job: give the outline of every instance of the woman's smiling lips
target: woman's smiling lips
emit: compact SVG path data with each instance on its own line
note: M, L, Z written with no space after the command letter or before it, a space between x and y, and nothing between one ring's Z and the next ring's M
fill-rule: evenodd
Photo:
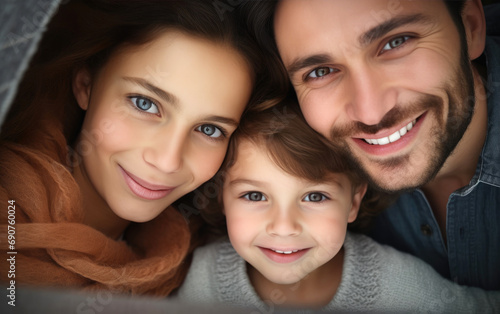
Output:
M120 165L119 167L120 171L121 171L127 185L134 194L144 199L149 200L157 200L162 198L168 195L174 188L174 187L153 184L146 181L137 177L123 169Z
M284 250L272 249L263 247L259 247L259 248L270 260L275 262L278 263L290 263L295 261L299 259L305 254L309 251L310 248L294 250Z

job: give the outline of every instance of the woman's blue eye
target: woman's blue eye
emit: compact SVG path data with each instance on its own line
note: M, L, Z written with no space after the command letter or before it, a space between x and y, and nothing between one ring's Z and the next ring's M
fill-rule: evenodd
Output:
M130 98L136 108L142 111L147 112L153 114L158 114L159 112L157 105L152 101L146 98L137 96L130 97Z
M221 130L217 127L213 125L209 124L203 124L197 128L197 131L201 132L206 135L213 138L218 138L224 135Z
M305 196L304 201L311 202L320 202L325 200L328 199L324 194L317 192L312 192L314 193L310 193Z
M315 69L308 74L308 78L320 78L329 74L333 72L334 70L333 68L329 67L320 67Z
M243 195L243 198L247 199L247 200L255 202L261 201L265 201L267 200L265 196L260 192L250 192Z
M388 42L385 45L382 49L382 52L390 50L398 47L402 45L408 40L410 39L410 36L400 36L392 39Z

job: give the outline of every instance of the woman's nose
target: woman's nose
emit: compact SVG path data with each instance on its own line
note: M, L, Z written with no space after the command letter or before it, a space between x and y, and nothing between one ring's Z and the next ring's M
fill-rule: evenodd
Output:
M145 161L156 168L165 173L173 173L179 171L182 167L187 145L187 135L182 132L164 132L169 134L171 136L158 136L158 139L152 142L150 146L145 149L144 156Z

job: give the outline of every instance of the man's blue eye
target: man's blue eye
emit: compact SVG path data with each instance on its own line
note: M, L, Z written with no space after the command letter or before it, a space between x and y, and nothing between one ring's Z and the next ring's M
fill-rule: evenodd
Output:
M328 199L326 196L321 193L315 192L311 193L309 193L304 199L304 201L311 202L320 202L324 200Z
M213 125L209 124L203 124L197 128L198 131L210 137L214 138L218 138L224 135L222 131L217 127Z
M157 105L153 102L147 98L142 97L138 96L134 96L130 98L136 108L142 111L154 114L158 114L159 113Z
M398 47L402 45L409 39L410 39L410 36L402 36L391 39L388 43L387 41L386 45L382 48L382 51L385 51L393 49Z
M329 67L319 67L321 68L317 68L310 72L308 75L309 78L319 78L327 75L333 72L334 70L333 68Z

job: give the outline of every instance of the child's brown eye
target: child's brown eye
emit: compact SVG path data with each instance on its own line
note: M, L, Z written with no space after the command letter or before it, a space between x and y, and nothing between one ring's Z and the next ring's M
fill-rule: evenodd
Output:
M317 192L313 192L315 193L309 193L304 199L304 201L313 202L320 202L324 200L328 199L324 194Z
M267 200L264 195L260 192L249 192L242 196L246 199L250 201L258 202L259 201L263 201Z

